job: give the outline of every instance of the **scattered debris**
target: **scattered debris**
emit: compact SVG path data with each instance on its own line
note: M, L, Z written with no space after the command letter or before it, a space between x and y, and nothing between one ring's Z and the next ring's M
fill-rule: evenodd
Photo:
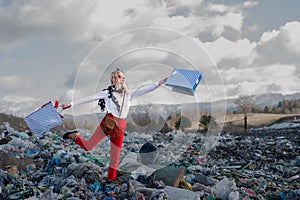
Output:
M206 156L200 152L205 136L200 133L185 133L178 131L166 133L126 133L123 144L117 180L111 181L106 180L109 158L109 140L105 139L91 151L87 152L80 148L71 141L63 141L61 137L63 133L57 132L47 132L40 139L26 133L13 130L8 124L0 125L0 199L28 199L32 200L43 199L107 199L142 199L204 199L208 200L219 199L237 200L242 199L272 199L293 200L300 199L300 129L293 127L282 129L252 129L245 133L224 133L217 140L216 145ZM91 131L85 130L79 130L85 138L91 136Z

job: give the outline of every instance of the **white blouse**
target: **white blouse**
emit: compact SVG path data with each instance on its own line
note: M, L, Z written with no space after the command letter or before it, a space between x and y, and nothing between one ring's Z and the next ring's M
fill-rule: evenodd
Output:
M148 93L158 88L159 84L155 83L157 84L151 84L135 90L133 92L125 93L123 90L123 95L122 95L117 92L112 92L113 95L117 100L120 106L120 110L118 110L117 106L114 102L113 104L112 98L108 98L109 94L109 91L107 90L102 91L93 95L86 97L70 102L71 106L75 106L86 103L101 99L104 99L105 103L105 107L108 113L110 113L114 116L116 117L125 119L127 116L129 111L130 103L131 100L137 97ZM123 97L124 93L125 94L125 96Z

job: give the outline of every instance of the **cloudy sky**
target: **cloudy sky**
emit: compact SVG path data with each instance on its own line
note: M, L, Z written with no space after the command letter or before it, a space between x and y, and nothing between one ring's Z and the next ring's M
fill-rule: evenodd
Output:
M133 103L175 103L187 101L194 102L236 97L244 93L256 95L269 92L287 94L299 92L300 68L300 0L266 0L262 1L220 0L105 0L65 0L61 1L47 0L0 0L0 112L24 116L45 102L58 99L62 102L89 95L101 90L108 82L108 73L118 67L126 73L128 86L132 89L157 81L166 76L175 68L197 69L203 73L203 78L194 98L175 94L165 86ZM97 105L93 104L82 109L77 113L94 112Z

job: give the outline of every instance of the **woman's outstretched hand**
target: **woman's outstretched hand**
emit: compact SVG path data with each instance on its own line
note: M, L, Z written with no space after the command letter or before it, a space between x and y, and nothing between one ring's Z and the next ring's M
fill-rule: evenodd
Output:
M62 108L63 110L67 109L71 107L71 104L69 103L64 103L63 105L62 103Z
M165 77L165 78L161 80L158 82L159 86L163 84L167 81L168 77Z

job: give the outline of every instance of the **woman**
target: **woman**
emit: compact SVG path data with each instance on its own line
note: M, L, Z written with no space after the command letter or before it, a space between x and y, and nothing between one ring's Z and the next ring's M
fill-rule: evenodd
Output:
M86 139L80 136L79 132L75 131L71 132L67 132L63 137L65 139L71 139L75 141L75 143L87 151L92 149L103 139L107 136L111 137L110 138L110 160L108 172L108 180L116 180L116 175L122 143L125 127L126 129L126 119L129 109L130 105L130 101L134 98L148 93L156 89L161 85L165 83L167 79L167 77L161 80L156 84L151 84L143 87L132 92L127 89L125 82L125 77L123 72L118 69L112 73L110 79L112 85L106 89L94 95L76 100L62 105L62 108L65 109L82 104L94 101L99 99L102 100L102 107L104 107L107 112L105 116L89 139Z

